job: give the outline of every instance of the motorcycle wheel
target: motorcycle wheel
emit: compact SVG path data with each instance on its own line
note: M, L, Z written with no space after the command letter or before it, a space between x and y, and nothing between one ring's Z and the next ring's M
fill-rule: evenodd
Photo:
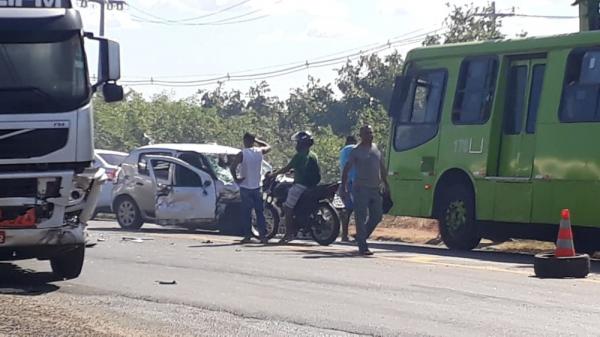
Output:
M317 209L312 216L312 223L310 229L311 237L320 245L327 246L334 242L339 235L340 229L340 218L335 208L328 202L320 202Z
M264 211L265 220L266 224L266 231L267 229L266 238L269 240L276 236L279 232L280 220L279 214L277 210L273 205L269 204L265 204ZM255 238L259 238L259 232L257 226L256 216L253 210L252 215L252 233Z

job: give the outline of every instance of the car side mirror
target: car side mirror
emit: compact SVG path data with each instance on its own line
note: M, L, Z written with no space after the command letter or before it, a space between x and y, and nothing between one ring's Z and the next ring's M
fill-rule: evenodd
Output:
M203 183L203 187L206 188L210 187L212 185L212 181L208 180L205 180Z

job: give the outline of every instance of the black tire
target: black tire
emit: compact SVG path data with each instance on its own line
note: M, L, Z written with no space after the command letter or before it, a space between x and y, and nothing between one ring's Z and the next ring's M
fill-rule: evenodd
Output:
M80 274L82 270L84 261L85 253L85 244L68 252L52 258L50 260L51 267L54 274L64 279L72 279L77 278Z
M339 235L340 231L340 218L335 208L328 202L321 202L315 212L311 217L311 222L310 233L313 239L320 245L327 246L333 243Z
M572 257L557 257L553 254L539 254L535 256L534 267L535 275L540 278L584 278L590 273L590 257L586 254L577 254Z
M448 248L458 250L471 250L477 247L481 241L481 237L478 232L477 224L475 216L475 208L474 193L470 187L460 183L456 183L442 186L436 199L436 217L439 223L439 230L443 241Z
M270 240L278 234L279 230L280 223L280 219L278 211L273 205L269 204L265 204L264 211L265 218L267 225L267 230L266 239ZM252 225L252 233L255 238L259 238L259 232L256 226L256 217L253 212Z
M139 208L136 203L131 197L127 196L119 196L115 201L114 205L115 213L117 220L121 228L131 230L136 230L141 228L144 222Z

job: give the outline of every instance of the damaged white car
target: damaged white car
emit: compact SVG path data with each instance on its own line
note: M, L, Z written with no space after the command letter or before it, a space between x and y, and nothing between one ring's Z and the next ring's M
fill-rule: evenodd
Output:
M239 214L240 200L239 188L230 173L228 165L232 157L239 153L240 149L213 144L161 144L141 147L131 152L121 165L113 191L113 206L119 225L126 229L138 229L146 222L154 223L159 225L185 227L191 229L213 229L225 234L240 234ZM271 166L263 161L263 174L271 170ZM273 218L268 214L264 214L267 219Z

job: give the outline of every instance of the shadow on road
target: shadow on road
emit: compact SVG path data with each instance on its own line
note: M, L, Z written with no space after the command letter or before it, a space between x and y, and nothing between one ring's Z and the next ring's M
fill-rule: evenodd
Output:
M505 252L479 250L469 251L456 251L441 247L431 247L420 245L415 245L402 243L370 242L368 247L383 250L388 252L407 253L419 254L443 257L462 258L491 262L518 264L524 265L524 267L530 267L534 261L533 255L521 253ZM591 269L591 273L600 274L600 260L592 260ZM349 243L338 243L344 246L355 247L355 244Z
M39 272L23 269L15 265L7 263L0 263L0 295L10 295L35 296L54 292L60 288L56 285L51 283L62 280L60 278L49 272Z
M363 258L363 256L358 255L357 252L336 252L316 251L305 250L300 252L307 254L301 258L306 259L330 259L351 258L359 258L357 257Z

